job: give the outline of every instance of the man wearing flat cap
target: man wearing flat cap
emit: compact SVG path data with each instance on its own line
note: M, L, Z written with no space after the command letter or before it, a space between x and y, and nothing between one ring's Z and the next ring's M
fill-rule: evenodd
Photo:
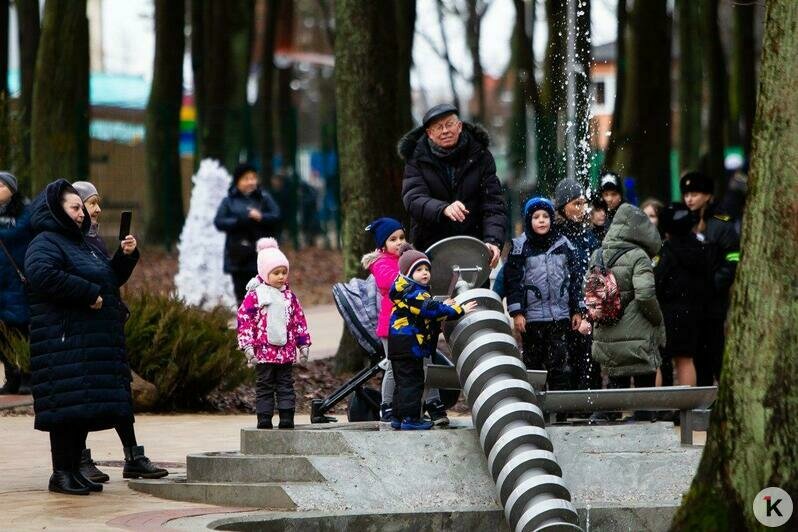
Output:
M730 216L718 212L713 197L714 183L705 174L694 171L688 171L680 178L680 190L684 203L691 212L695 223L694 231L707 250L710 261L711 290L704 314L697 327L701 332L698 349L694 362L699 386L713 385L713 378L719 381L724 349L725 332L724 327L730 299L730 293L740 255L739 239Z
M456 107L450 104L432 106L424 116L422 125L408 132L399 142L398 151L405 163L402 192L404 204L411 217L411 241L417 249L424 250L437 241L453 236L472 236L484 242L492 255L491 266L496 266L506 236L507 216L501 185L497 177L494 159L488 148L490 136L482 127L461 121Z

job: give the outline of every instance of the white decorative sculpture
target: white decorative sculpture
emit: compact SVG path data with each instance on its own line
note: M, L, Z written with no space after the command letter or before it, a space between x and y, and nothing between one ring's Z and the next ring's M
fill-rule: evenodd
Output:
M201 306L209 310L218 304L233 308L236 304L232 281L229 275L223 272L223 265L225 234L214 227L213 220L219 205L226 196L233 177L216 160L206 159L201 162L198 172L192 178L192 190L188 214L180 236L178 247L179 255L178 272L175 278L176 294L188 304Z

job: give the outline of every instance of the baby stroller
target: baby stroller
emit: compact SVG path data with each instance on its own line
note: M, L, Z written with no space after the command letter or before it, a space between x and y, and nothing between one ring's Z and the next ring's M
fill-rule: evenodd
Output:
M335 418L326 415L334 406L349 396L347 415L348 421L375 421L380 419L381 389L366 386L369 380L385 371L387 363L382 343L376 335L376 327L380 304L380 296L374 277L370 275L367 279L352 278L348 283L337 283L332 288L335 304L347 327L368 359L368 365L326 398L311 400L311 423L336 422ZM440 389L441 400L448 409L456 404L461 390L450 390ZM433 364L453 366L451 360L439 349L433 357Z

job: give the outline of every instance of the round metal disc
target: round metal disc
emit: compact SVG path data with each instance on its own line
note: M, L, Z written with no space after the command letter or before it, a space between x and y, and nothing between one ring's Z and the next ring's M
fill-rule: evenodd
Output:
M488 278L490 274L490 263L491 255L485 244L478 239L468 236L454 236L438 241L425 251L432 264L431 293L436 296L448 294L453 275L453 268L479 268L479 271L467 271L461 272L462 279L468 282L470 288L480 287Z

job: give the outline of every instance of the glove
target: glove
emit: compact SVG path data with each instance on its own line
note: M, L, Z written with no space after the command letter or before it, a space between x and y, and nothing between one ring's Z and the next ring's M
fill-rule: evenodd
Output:
M300 363L304 364L308 362L309 356L309 346L305 345L299 348L300 358L299 356L300 362Z
M247 363L246 362L247 367L253 368L256 362L255 355L253 347L250 346L245 348L244 353Z

